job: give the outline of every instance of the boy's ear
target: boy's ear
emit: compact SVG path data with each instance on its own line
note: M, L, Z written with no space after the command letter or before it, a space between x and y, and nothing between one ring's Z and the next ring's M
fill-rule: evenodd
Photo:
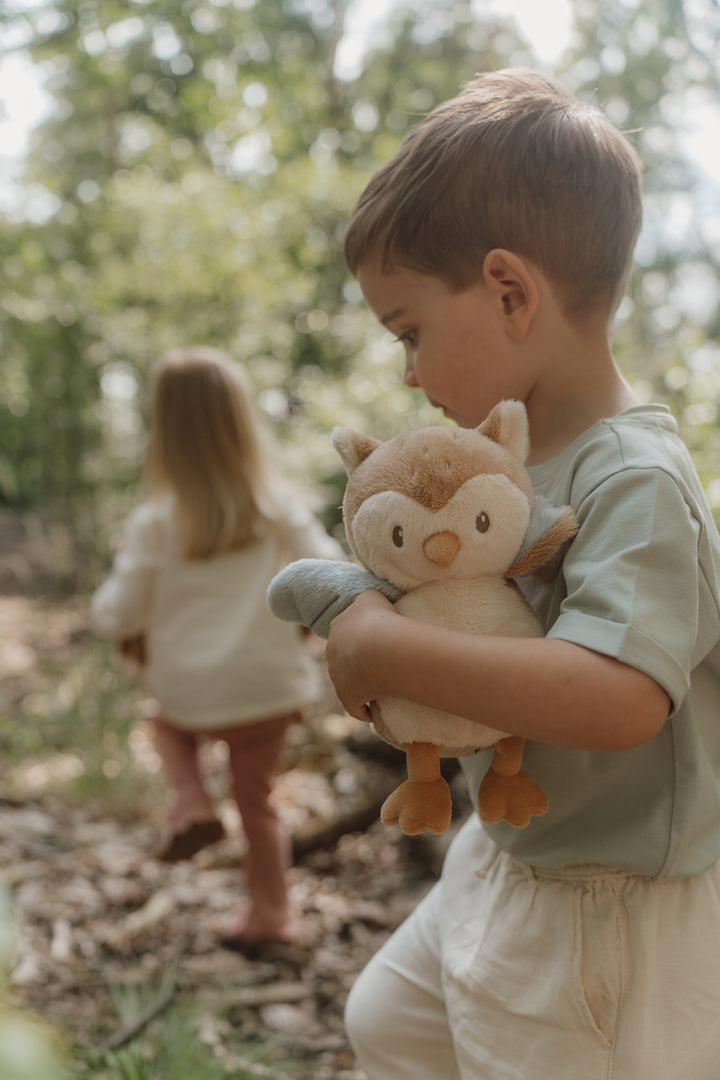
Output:
M522 258L507 250L498 248L490 251L485 258L483 266L483 281L495 300L498 311L510 336L517 340L523 339L529 328L538 306L538 291L533 272L528 263Z

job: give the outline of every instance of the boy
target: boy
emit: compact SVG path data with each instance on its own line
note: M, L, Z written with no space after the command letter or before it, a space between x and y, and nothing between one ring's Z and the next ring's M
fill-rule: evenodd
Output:
M473 814L449 848L441 880L363 972L350 994L346 1017L351 1043L370 1080L719 1080L720 1064L720 541L690 459L667 408L640 405L612 360L608 327L625 288L641 220L640 164L634 150L597 109L570 101L537 73L510 70L481 75L422 121L364 191L349 223L345 256L376 316L406 347L405 379L461 426L476 426L500 399L519 398L527 406L530 428L528 464L535 489L554 503L573 505L581 527L554 582L522 586L549 629L546 639L506 639L462 634L398 615L380 593L365 592L331 624L327 660L340 699L353 716L367 719L366 703L385 694L409 698L526 738L526 768L549 796L550 810L524 830L482 825ZM461 760L473 794L489 763L489 754Z

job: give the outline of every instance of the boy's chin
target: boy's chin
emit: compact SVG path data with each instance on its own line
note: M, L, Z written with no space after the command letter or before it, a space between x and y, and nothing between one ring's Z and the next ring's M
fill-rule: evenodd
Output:
M454 412L438 402L428 398L428 403L434 408L442 412L446 419L452 420L462 427L463 425L458 417Z
M458 427L472 429L478 426L485 419L485 415L477 417L458 412L428 397L428 403L434 408L442 412L445 418L455 423Z
M458 427L463 428L472 429L482 422L482 418L476 421L466 416L457 413L450 409L441 406L437 406L442 412L446 419L455 423Z

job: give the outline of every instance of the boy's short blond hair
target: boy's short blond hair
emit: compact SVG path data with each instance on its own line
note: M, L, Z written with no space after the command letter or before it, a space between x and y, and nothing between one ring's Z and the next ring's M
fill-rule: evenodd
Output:
M463 290L480 280L486 254L497 247L507 249L532 261L555 286L568 318L603 309L613 313L625 290L642 217L640 159L628 141L596 107L572 100L544 77L530 70L510 69L477 75L456 97L438 106L410 131L393 159L373 176L353 211L345 236L345 256L352 273L368 260L378 258L383 272L398 264L440 278L455 291Z

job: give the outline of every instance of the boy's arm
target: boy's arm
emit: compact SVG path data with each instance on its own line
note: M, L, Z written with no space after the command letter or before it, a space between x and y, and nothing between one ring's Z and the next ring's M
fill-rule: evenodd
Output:
M505 732L552 745L599 751L625 750L648 741L660 731L670 710L670 697L649 675L609 657L561 639L482 636L451 630L400 615L379 593L364 593L331 623L327 652L329 671L339 698L348 712L359 719L369 719L366 703L382 696L402 697L497 728Z

